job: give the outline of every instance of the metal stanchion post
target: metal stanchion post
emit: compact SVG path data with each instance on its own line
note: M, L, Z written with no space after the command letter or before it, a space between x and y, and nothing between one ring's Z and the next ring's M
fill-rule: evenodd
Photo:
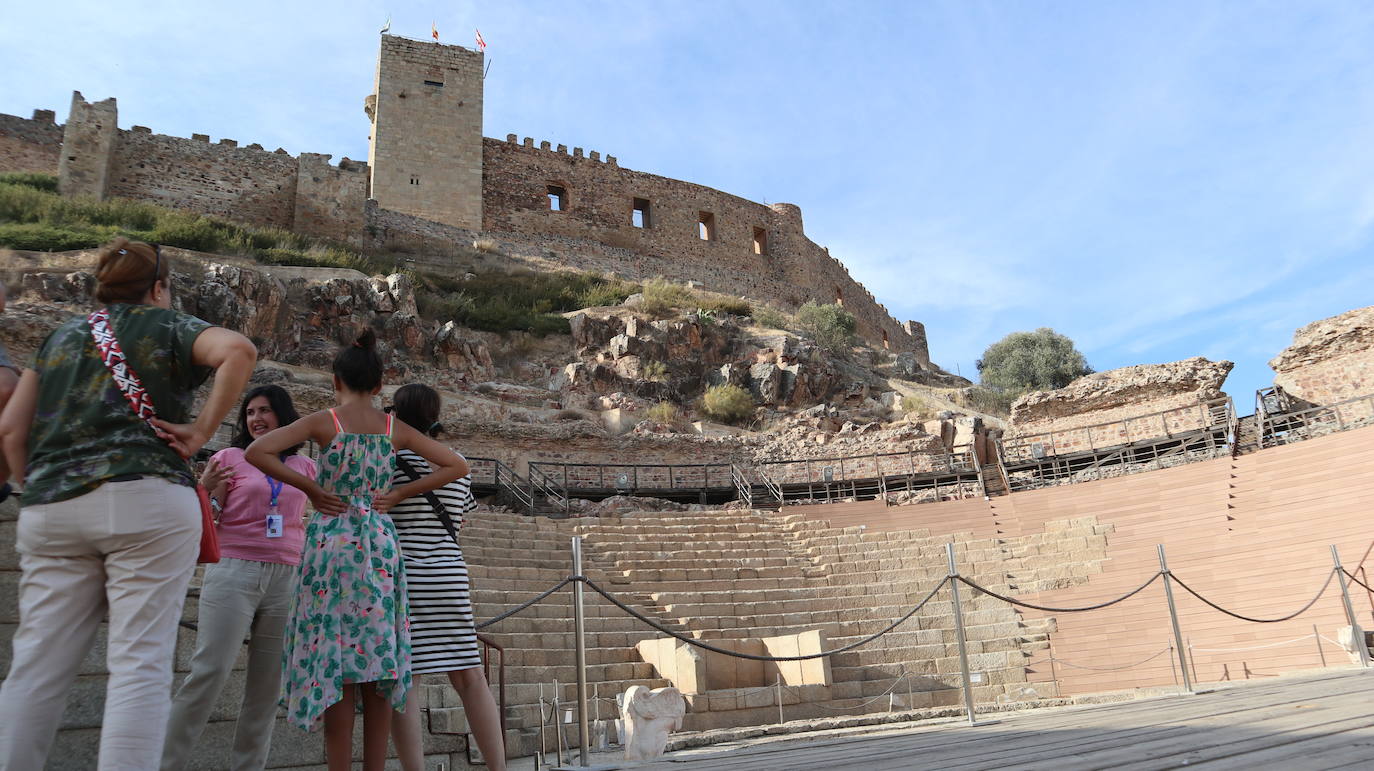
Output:
M1348 623L1352 630L1352 641L1359 655L1360 662L1362 667L1369 667L1370 663L1368 647L1365 640L1363 630L1358 625L1349 593L1347 576L1342 565L1336 545L1332 544L1330 547L1336 573L1340 583L1344 608Z
M783 694L781 677L780 673L776 676L775 687L775 694L778 711L778 725L784 724L783 701Z
M955 561L953 542L946 545L948 565L948 581L952 599L952 608L961 667L964 703L968 720L971 726L976 725L971 678L961 608L957 567Z
M582 538L575 535L572 539L572 568L575 579L573 586L573 602L575 633L576 673L577 677L576 690L579 745L577 766L562 766L566 769L616 768L613 766L603 766L593 767L589 765L590 743L590 734L586 666L586 646L582 549ZM560 737L562 736L560 723Z
M1324 669L1327 665L1322 644L1321 637L1316 624L1312 624L1313 636L1317 646L1322 666Z
M1166 599L1170 615L1174 639L1184 683L1185 690L1193 693L1193 683L1188 668L1188 663L1185 656L1185 648L1180 627L1171 585L1171 576L1168 568L1163 544L1158 544L1157 548L1160 570L1163 575Z

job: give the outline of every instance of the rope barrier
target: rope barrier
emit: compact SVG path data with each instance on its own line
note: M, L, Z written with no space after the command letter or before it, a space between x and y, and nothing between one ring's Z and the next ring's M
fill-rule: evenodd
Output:
M898 684L909 677L915 677L912 674L904 671L893 683L887 690L869 700L856 705L845 707L831 707L821 702L810 702L809 705L835 712L841 712L864 708L892 694ZM785 685L782 687L794 689L798 687ZM911 704L906 706L908 709L912 708Z
M1057 608L1037 605L1016 600L983 587L962 576L957 576L958 580L970 587L1002 601L1013 605L1047 612L1062 613L1090 611L1107 607L1121 602L1139 593L1149 586L1161 576L1162 572L1156 572L1149 580L1134 590L1118 598L1095 605L1077 608Z
M475 625L476 629L481 630L517 614L548 597L576 579L576 577L568 577L549 589L533 598L498 615L487 621Z
M1129 665L1118 667L1096 667L1074 664L1065 660L1052 656L1047 659L1029 662L1024 665L1028 667L1036 664L1054 662L1071 668L1092 671L1120 671L1137 667L1149 662L1164 654L1172 651L1172 645L1138 662Z
M1317 635L1304 635L1299 638L1295 638L1278 643L1270 643L1270 645L1257 645L1246 647L1190 647L1190 650L1196 653L1240 653L1247 650L1261 650L1270 649L1270 647L1281 647L1305 640L1314 639Z
M1342 568L1342 572L1353 581L1368 591L1374 592L1374 588L1372 588L1367 584L1348 571Z
M1305 605L1297 611L1291 614L1277 618L1269 619L1262 619L1245 616L1228 610L1207 599L1197 592L1176 576L1172 576L1174 581L1181 587L1201 601L1216 610L1225 614L1241 620L1257 623L1275 623L1289 620L1298 616L1310 609L1326 591L1334 577L1335 571L1327 573L1327 579L1315 596Z
M779 662L786 661L801 661L827 657L857 648L883 636L911 618L918 611L927 604L944 585L948 579L942 579L923 600L904 615L882 630L857 641L838 648L813 654L775 657L741 653L718 647L667 628L647 617L601 588L592 581L583 576L577 576L566 580L580 580L593 590L628 614L662 633L695 647L733 657L759 661Z

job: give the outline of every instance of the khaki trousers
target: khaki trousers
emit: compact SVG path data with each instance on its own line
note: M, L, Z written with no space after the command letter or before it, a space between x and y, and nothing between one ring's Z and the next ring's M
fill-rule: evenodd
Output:
M174 697L161 764L163 771L183 771L191 759L197 742L230 675L245 636L250 636L244 693L234 733L230 770L235 771L261 771L266 765L281 690L283 638L298 580L298 566L227 558L207 567L200 595L196 649L187 676Z
M201 527L199 508L194 490L161 479L149 478L110 483L75 499L21 509L16 541L22 570L19 592L20 623L13 639L13 659L9 676L0 687L0 770L31 771L42 769L61 719L69 691L107 610L109 618L107 667L109 672L98 762L98 769L140 771L156 768L162 748L168 710L176 632L188 584L196 563Z

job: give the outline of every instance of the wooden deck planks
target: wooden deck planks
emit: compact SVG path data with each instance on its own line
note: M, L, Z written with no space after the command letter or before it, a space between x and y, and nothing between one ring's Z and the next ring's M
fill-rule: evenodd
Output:
M935 768L946 769L1163 769L1184 767L1210 769L1315 769L1374 764L1374 723L1367 706L1374 680L1374 671L1353 670L1243 685L1200 694L1104 705L985 716L998 722L971 728L961 722L919 726L869 736L801 738L767 742L724 751L699 750L675 754L642 768L664 771L716 769L723 771L777 771L800 768L857 769Z

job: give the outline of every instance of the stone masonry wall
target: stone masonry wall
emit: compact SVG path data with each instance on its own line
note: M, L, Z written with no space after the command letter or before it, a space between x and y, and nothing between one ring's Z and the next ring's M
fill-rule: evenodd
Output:
M790 204L763 205L709 188L619 167L614 157L557 147L510 135L504 140L484 139L484 230L505 236L555 238L574 244L597 243L621 251L628 258L612 269L620 274L643 279L650 266L666 268L658 273L674 279L699 281L710 289L769 301L791 310L808 300L842 303L858 319L861 335L876 344L886 341L893 350L916 352L925 364L929 363L922 333L919 337L892 318L828 251L805 237L800 208ZM634 225L635 200L649 203L644 227ZM562 210L551 208L550 187L563 190ZM701 237L702 220L710 220L710 239ZM602 252L599 257L621 256Z
M289 228L293 225L298 165L297 160L284 152L273 153L251 148L240 148L230 139L211 144L207 135L197 135L191 139L154 134L148 128L136 127L131 131L121 131L118 144L111 158L109 184L105 195L152 201L160 205L234 219L258 225Z
M1200 429L1214 423L1217 418L1205 405L1226 396L1220 389L1233 365L1229 361L1212 362L1200 356L1175 362L1153 365L1139 365L1087 375L1058 390L1027 394L1013 404L1004 446L1011 456L1028 449L1031 442L1039 443L1052 455L1112 446Z
M1293 343L1269 363L1275 371L1275 383L1294 397L1316 405L1329 405L1343 400L1374 393L1374 306L1354 310L1306 325L1295 332Z
M260 226L277 227L309 235L347 240L362 236L368 176L368 165L346 159L331 167L328 155L305 153L299 159L280 149L270 153L255 143L241 148L236 140L224 138L212 144L208 135L198 134L189 139L156 134L141 125L125 131L117 127L117 105L113 98L90 104L77 91L57 149L59 186L65 195L131 198ZM49 114L30 120L3 116L0 126L0 171L23 171L44 161L55 130ZM5 155L5 136L17 150Z
M382 34L374 89L364 105L371 122L369 161L372 170L370 196L386 208L459 227L480 228L482 220L482 151L483 54L464 48Z
M63 131L62 126L56 124L53 110L35 110L31 120L0 113L0 172L19 172L57 175Z

